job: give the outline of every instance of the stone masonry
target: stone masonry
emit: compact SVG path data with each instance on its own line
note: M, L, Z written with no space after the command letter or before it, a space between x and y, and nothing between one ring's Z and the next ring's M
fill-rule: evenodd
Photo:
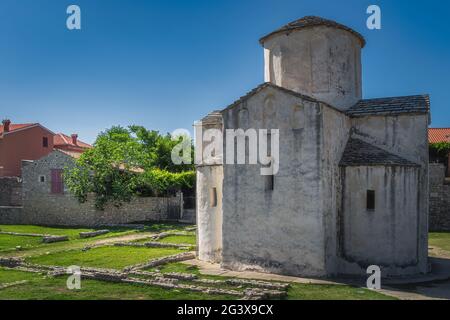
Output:
M9 206L13 207L22 205L22 186L21 179L17 177L0 177L0 206Z
M26 224L94 227L115 224L125 224L134 222L166 220L174 211L181 211L182 196L180 194L172 197L138 197L120 207L109 205L103 211L95 209L93 195L89 196L87 202L81 204L64 186L64 192L60 194L51 193L51 169L64 169L73 165L74 161L72 157L60 151L54 151L40 160L23 162L22 175L23 183L23 208L0 207L0 224Z
M196 139L202 142L202 154L207 156L197 163L197 197L198 259L221 264L222 268L238 271L252 270L298 276L324 277L341 275L364 276L369 265L380 265L383 278L428 273L428 128L430 116L430 100L428 95L362 99L361 52L366 42L360 34L339 23L318 17L308 16L292 22L260 39L264 52L264 82L221 110L216 109L196 123ZM265 154L269 153L260 144L261 139L268 141L279 137L279 143L270 144L270 166L260 158L250 165L251 146ZM241 150L245 164L236 164L236 150ZM273 169L271 177L262 175L260 169ZM223 142L221 150L214 150L215 141ZM272 130L270 139L265 136L265 130Z
M430 197L429 204L430 211L429 214L429 227L430 231L450 231L450 182L446 182L445 177L445 165L438 163L430 163L429 168Z

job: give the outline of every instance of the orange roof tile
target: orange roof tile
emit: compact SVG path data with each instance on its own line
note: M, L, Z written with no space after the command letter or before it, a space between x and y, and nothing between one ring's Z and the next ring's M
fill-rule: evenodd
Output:
M10 127L9 132L11 132L20 129L37 125L37 123L28 123L24 124L10 124ZM4 130L4 128L3 124L0 124L0 134L3 134Z
M450 142L450 128L429 128L428 131L428 135L429 143L446 142Z
M73 138L69 136L62 133L59 133L54 136L54 145L55 147L62 146L67 146L78 147L87 149L88 148L92 148L92 146L78 139L77 140L77 144L73 144L72 139Z
M71 151L64 150L60 149L53 149L55 150L63 153L75 159L79 159L83 152Z

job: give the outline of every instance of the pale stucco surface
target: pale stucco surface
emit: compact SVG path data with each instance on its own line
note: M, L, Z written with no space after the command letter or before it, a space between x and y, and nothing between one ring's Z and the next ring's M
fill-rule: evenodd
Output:
M356 103L361 97L362 93L361 82L361 41L348 31L322 26L296 31L288 34L282 33L273 36L264 42L265 72L265 81L305 94L344 110Z
M215 127L223 129L223 140L227 129L280 129L279 171L274 177L274 190L267 190L267 177L260 174L261 165L201 164L197 170L199 256L201 260L221 263L223 267L234 270L256 269L262 271L304 276L363 275L370 264L380 265L383 277L427 272L428 190L428 150L427 129L429 116L428 112L351 115L345 111L361 100L361 40L351 32L327 26L315 26L286 33L281 32L264 40L265 62L265 80L271 83L260 86L224 110L215 113ZM377 153L398 160L391 163L378 158L373 163L370 154L358 164L340 163L350 138L357 139L377 148ZM207 206L211 186L222 190L218 207ZM375 210L366 210L366 190L375 190ZM211 127L210 119L205 120L204 128Z

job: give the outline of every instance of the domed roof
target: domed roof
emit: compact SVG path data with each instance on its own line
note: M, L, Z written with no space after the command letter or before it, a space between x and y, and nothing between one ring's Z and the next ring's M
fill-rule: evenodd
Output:
M346 26L338 23L334 21L315 16L306 16L290 23L278 29L263 37L259 40L261 44L273 35L280 33L284 33L288 34L292 31L311 27L318 26L326 26L341 29L349 32L356 36L361 42L361 47L365 46L366 42L364 38L361 34Z

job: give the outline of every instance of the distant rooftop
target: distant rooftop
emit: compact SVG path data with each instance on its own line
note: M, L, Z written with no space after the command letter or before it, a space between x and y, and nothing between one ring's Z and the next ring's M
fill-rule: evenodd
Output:
M59 133L54 136L53 142L54 140L54 145L55 147L62 146L77 147L86 149L88 148L92 148L92 146L78 139L76 140L76 144L73 143L73 139L69 136L62 133Z
M385 115L407 113L428 113L430 106L429 95L415 95L413 96L408 96L394 97L371 99L364 99L360 101L352 107L347 110L346 114L350 116L364 116L374 114Z
M428 135L429 143L448 142L450 142L450 128L429 128L428 131Z
M28 123L24 124L10 124L9 129L10 132L17 130L22 129L29 127L35 126L38 124L36 123ZM4 128L3 124L0 123L0 134L3 134L4 130Z
M365 46L366 42L364 38L361 34L350 28L334 21L315 16L306 16L295 21L291 22L284 26L278 29L263 37L259 40L261 44L271 36L279 33L283 33L288 34L295 30L318 26L324 26L336 28L344 30L349 32L358 37L361 42L361 47Z

